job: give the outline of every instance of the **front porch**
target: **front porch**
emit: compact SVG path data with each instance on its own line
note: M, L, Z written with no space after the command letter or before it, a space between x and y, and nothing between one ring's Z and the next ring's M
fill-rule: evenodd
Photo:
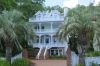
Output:
M47 47L48 45L48 48L55 47L65 47L65 44L59 41L55 35L40 35L42 36L37 36L32 42L32 39L29 43L29 45L33 46L35 48L40 48L42 46L43 47Z

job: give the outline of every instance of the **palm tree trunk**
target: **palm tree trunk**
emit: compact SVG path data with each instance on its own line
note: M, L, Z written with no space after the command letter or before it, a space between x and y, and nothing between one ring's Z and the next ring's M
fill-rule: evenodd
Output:
M87 43L86 31L82 30L83 31L79 32L78 37L78 47L79 59L79 63L83 65L84 66L85 66L85 50Z
M78 46L79 58L79 63L83 65L84 66L85 66L85 46L83 45L79 45L81 46Z
M10 39L6 39L5 43L6 51L6 60L9 61L10 65L11 66L11 62L12 52L14 46L14 42L9 40Z
M6 47L6 60L8 60L11 66L11 62L12 52L12 48L10 47Z

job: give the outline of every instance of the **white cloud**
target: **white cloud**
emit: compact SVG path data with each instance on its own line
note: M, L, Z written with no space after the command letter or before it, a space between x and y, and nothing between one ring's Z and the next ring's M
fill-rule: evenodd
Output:
M74 7L78 4L78 0L65 0L64 3L63 7L73 8Z
M100 2L100 0L95 0L94 5L95 6L97 6Z

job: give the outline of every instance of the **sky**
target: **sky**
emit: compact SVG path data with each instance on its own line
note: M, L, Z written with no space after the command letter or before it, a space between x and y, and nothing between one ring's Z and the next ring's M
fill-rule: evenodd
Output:
M45 5L48 6L60 5L62 7L66 6L70 8L74 7L78 4L87 6L88 4L89 6L89 3L93 2L91 3L95 2L94 6L95 5L99 3L97 2L100 2L100 0L45 0Z

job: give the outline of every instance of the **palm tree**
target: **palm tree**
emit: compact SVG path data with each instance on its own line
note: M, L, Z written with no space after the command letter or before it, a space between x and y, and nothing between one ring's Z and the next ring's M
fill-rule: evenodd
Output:
M24 39L28 41L28 40L33 39L34 35L34 33L31 26L28 22L23 22L23 20L21 20L22 15L23 17L22 13L16 10L6 11L6 10L1 13L4 13L0 15L0 39L3 39L5 43L6 51L6 59L11 63L12 52L14 45L15 45L20 48L22 47L20 46L18 38L22 36L24 37Z
M69 11L66 17L64 18L68 18L67 19L63 25L61 26L57 32L57 35L60 40L61 40L65 39L66 41L66 37L72 34L73 34L77 35L78 41L77 40L78 44L78 48L79 58L79 63L83 64L83 66L85 66L85 51L87 43L87 41L90 37L89 38L90 35L88 34L93 34L93 36L96 30L97 32L96 28L98 28L99 23L95 21L91 20L96 16L97 12L93 10L92 12L91 9L87 9L90 7L80 6L75 7L77 8L69 9Z

